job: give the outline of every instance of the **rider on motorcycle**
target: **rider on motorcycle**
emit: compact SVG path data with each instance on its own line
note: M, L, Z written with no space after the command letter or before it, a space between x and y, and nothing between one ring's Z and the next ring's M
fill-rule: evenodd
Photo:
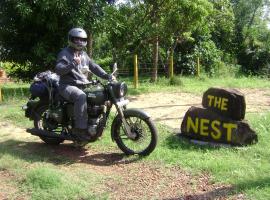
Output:
M87 99L86 95L82 90L88 82L87 75L90 71L99 77L108 80L113 77L108 74L98 65L91 60L85 51L83 51L87 44L87 34L83 29L79 28L72 28L68 33L68 46L61 51L58 55L57 60L55 71L60 76L59 85L59 93L67 100L74 103L75 127L72 131L79 139L83 140L87 140L89 137L87 129L88 116L87 113Z

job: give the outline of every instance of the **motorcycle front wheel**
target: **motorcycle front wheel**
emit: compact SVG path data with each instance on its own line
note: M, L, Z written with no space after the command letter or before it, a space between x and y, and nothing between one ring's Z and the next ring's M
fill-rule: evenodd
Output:
M119 148L127 155L133 155L135 154L145 156L149 155L155 148L157 144L157 130L153 122L150 117L146 116L138 110L134 112L125 112L124 115L127 123L131 130L133 137L132 138L128 137L125 131L125 128L120 117L117 118L112 128L113 137Z

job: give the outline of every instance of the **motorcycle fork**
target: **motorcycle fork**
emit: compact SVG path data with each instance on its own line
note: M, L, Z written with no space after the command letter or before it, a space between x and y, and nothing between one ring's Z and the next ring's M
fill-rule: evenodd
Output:
M109 92L112 98L113 102L115 105L116 109L120 116L121 120L123 124L125 134L130 138L133 139L137 138L135 137L137 136L133 133L132 133L131 129L126 120L124 115L123 108L124 110L125 106L118 106L117 101L116 103L116 98L114 94L111 85L109 88Z
M136 134L132 132L130 126L127 122L123 112L123 108L121 107L116 106L117 108L118 113L119 113L122 123L123 123L124 131L126 134L130 139L134 139L136 138Z

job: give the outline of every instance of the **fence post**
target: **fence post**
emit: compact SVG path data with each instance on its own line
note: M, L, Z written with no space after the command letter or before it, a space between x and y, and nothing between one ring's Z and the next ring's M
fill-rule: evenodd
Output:
M169 64L170 62L169 67L169 78L172 78L174 75L174 66L173 59L173 55L172 51L170 56L170 60Z
M134 57L134 88L137 89L138 87L138 65L137 54L135 54Z
M2 98L2 89L0 85L0 103L1 103L3 99Z
M196 70L196 74L199 78L200 74L200 58L198 55L197 60Z

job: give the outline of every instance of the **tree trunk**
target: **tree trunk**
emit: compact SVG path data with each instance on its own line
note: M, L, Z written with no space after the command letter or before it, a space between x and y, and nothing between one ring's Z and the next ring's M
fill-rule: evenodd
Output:
M92 58L93 54L93 36L91 32L88 32L87 45L87 53L90 58Z
M151 80L152 82L156 82L157 80L158 63L158 56L159 44L159 40L158 36L156 36L154 41L153 52L153 68Z

